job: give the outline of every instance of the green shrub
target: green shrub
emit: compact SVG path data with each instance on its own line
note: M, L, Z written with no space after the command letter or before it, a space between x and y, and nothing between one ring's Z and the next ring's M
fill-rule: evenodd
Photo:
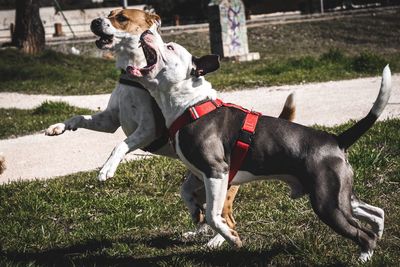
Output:
M316 58L310 56L306 56L299 59L289 59L287 63L289 69L301 69L310 70L315 68L320 65L317 59L314 59Z
M34 109L33 114L36 115L45 115L54 114L54 115L69 114L77 110L77 108L72 106L65 102L46 101Z
M64 121L66 119L74 115L83 114L92 114L93 111L72 106L64 102L58 102L46 101L36 108L28 110L12 109L6 109L0 108L0 139L2 139L24 135L33 133L45 129L52 124Z
M32 56L26 55L17 50L11 49L0 50L0 91L6 92L37 93L41 93L65 95L75 94L76 95L99 93L110 93L114 87L119 76L119 71L115 69L114 62L102 59L62 54L51 50L46 50L42 53Z
M355 57L352 61L352 65L353 69L357 72L363 73L374 74L380 73L384 67L388 62L385 59L378 55L371 52L362 52L360 55Z
M331 48L328 52L324 53L320 56L320 61L323 61L335 63L341 63L345 61L346 60L345 56L341 50L337 48Z

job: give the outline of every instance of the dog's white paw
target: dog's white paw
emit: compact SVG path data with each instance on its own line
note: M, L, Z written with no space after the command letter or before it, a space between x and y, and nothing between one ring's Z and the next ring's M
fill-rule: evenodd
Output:
M368 250L370 251L362 252L361 253L359 257L359 261L363 263L367 262L368 261L372 258L373 252L373 250Z
M102 173L99 173L98 178L99 181L102 182L106 181L107 179L106 175Z
M46 129L45 134L46 135L50 136L59 135L65 132L65 128L66 128L64 123L58 123L50 126Z
M223 235L218 234L210 240L209 241L206 246L208 247L206 248L212 249L216 249L220 247L225 241L224 237L221 236Z
M116 169L117 168L112 166L114 165L111 163L113 162L107 161L100 171L98 176L98 180L102 182L106 181L108 178L112 178L114 176Z
M120 144L116 146L108 159L100 171L98 178L99 181L104 181L108 179L113 177L117 169L119 164L122 160L125 155L129 150L128 146L125 142L121 142Z

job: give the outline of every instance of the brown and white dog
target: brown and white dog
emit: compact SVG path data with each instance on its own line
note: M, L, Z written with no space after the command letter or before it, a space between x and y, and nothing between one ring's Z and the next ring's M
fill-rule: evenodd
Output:
M260 179L278 179L288 183L292 190L291 195L294 199L308 194L313 209L320 219L338 233L354 241L361 249L360 260L365 261L371 258L378 239L382 236L384 227L384 213L382 209L367 204L357 199L353 190L353 172L347 158L346 150L364 134L375 122L387 104L391 90L391 76L389 66L384 69L380 92L371 110L367 116L339 135L335 135L269 116L260 116L253 135L247 136L251 140L247 155L232 181L235 185ZM206 192L206 216L208 224L234 247L242 247L240 236L226 224L221 216L227 190L231 156L234 151L235 145L242 133L241 128L247 115L243 110L227 105L219 105L216 99L216 92L209 83L201 75L219 68L218 57L210 55L200 58L193 57L186 49L175 43L164 43L160 37L147 31L142 34L141 42L148 64L143 68L131 66L126 70L148 89L158 104L163 114L178 156L195 175L203 179ZM215 107L200 118L195 107L205 103ZM186 118L179 128L175 127L182 118ZM371 228L359 223L359 219L365 221Z
M165 121L160 110L148 92L139 84L131 80L126 74L122 73L119 81L112 93L107 107L104 111L91 115L81 115L70 118L65 121L49 126L45 133L50 136L60 135L67 130L75 130L79 128L84 128L96 131L113 133L121 126L127 138L115 147L100 171L98 178L101 182L114 176L116 169L126 154L139 148L156 154L176 158L175 152L169 144L165 126ZM118 9L110 12L109 16L92 20L91 29L99 38L96 42L96 46L100 49L113 51L116 56L116 67L124 72L128 65L146 66L146 61L143 51L139 46L140 34L149 29L158 34L161 21L159 16L135 9ZM198 232L188 232L184 236L189 237L201 232L204 225L204 210L205 196L204 187L191 187L198 179L189 173L182 188L186 198L191 198L195 204L196 208L191 210L193 219L200 224ZM233 203L238 187L233 186L229 191L223 215L229 226L235 228L235 223L232 213ZM282 118L293 120L295 110L292 96L289 96L281 115ZM218 237L213 246L218 246L222 241Z

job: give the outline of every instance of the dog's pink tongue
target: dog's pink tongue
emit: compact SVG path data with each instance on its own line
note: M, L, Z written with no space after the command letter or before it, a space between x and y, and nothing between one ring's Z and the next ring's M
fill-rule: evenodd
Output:
M126 68L126 72L131 75L137 77L141 77L143 76L140 70L141 69L134 66L129 66Z

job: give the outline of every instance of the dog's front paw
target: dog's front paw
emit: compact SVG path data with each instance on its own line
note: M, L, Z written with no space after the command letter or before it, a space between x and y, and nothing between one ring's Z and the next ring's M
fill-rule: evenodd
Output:
M60 135L60 134L64 133L66 128L64 123L56 123L58 124L54 124L48 127L45 132L45 135L50 136Z
M112 162L109 161L108 160L100 171L99 175L98 176L98 180L102 182L106 181L108 178L112 178L114 175L116 170L117 169L112 166Z
M99 174L98 176L98 180L101 182L103 182L110 178L112 178L114 176L114 172L104 171L103 173L103 169L102 169Z
M220 247L221 247L225 240L223 236L222 238L222 235L218 234L210 240L209 241L206 246L207 248L212 249L216 249Z

